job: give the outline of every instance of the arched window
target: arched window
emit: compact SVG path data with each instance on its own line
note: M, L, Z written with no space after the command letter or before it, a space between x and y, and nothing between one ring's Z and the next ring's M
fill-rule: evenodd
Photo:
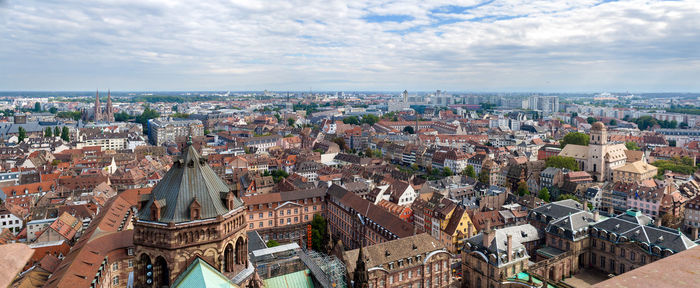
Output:
M233 272L233 269L235 261L234 251L233 247L229 242L226 247L224 251L224 271L227 272Z
M157 257L153 267L153 272L155 285L154 287L170 286L170 278L168 266L166 260L161 256Z

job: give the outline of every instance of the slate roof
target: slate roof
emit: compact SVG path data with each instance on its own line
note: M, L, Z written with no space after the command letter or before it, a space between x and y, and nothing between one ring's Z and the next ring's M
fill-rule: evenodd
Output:
M495 254L497 257L497 263L494 263L498 266L506 264L507 235L512 235L513 252L522 252L519 257L517 253L513 260L525 258L530 258L523 244L529 242L538 241L545 236L535 227L530 224L522 224L524 225L512 226L494 230L495 236L488 247L483 247L483 232L473 237L468 239L464 251L479 251L485 255L490 254Z
M558 219L583 210L583 206L578 202L574 200L570 199L553 202L539 207L532 210L529 217L532 219L537 219L536 216L537 214L547 216L545 217L540 217L540 222L547 223L551 220Z
M417 235L380 243L374 245L363 247L363 254L367 268L382 267L388 270L388 263L413 257L420 255L425 255L433 251L444 250L445 245L425 232ZM359 249L354 249L343 253L343 258L349 272L354 272L356 265L359 252ZM420 263L420 261L413 261L414 265ZM404 261L405 265L409 267L408 261ZM394 268L398 268L397 264Z
M595 222L592 213L585 211L580 211L568 215L557 220L550 222L546 229L549 232L571 240L577 240L588 236L588 230L591 223Z
M180 159L176 161L160 182L153 188L150 199L142 208L139 213L139 218L147 220L153 220L151 216L151 205L156 201L166 206L162 208L160 218L156 221L165 223L172 222L177 223L191 221L189 207L195 198L201 206L201 219L214 218L229 212L222 199L229 191L228 187L196 151L191 144L185 150ZM242 206L243 202L236 196L234 208Z
M615 233L616 237L615 241L619 243L631 240L645 244L644 248L647 248L649 253L653 254L653 247L658 246L661 250L668 249L676 253L698 246L680 231L665 227L659 227L651 225L653 221L647 216L638 211L628 210L627 212L593 225L591 235L597 237L607 237L608 234ZM623 235L626 239L621 239Z

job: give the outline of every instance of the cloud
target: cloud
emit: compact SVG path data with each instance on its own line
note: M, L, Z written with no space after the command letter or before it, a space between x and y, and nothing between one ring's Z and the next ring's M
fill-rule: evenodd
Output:
M478 0L448 1L378 1L302 0L234 1L98 0L89 2L74 0L6 0L0 7L0 69L0 90L90 90L97 86L123 90L275 89L388 90L427 90L504 91L523 90L592 91L621 89L638 91L681 90L700 91L700 66L688 64L700 62L700 6L694 1L601 1L595 0L561 1Z

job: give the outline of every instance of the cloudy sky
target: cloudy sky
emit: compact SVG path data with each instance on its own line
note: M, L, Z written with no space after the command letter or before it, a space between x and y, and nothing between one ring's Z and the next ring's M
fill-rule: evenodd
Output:
M530 1L503 0L375 1L300 0L296 1L264 0L179 1L173 0L0 0L0 90L92 90L96 88L118 90L407 90L490 91L677 91L700 92L700 1L648 1L552 0Z

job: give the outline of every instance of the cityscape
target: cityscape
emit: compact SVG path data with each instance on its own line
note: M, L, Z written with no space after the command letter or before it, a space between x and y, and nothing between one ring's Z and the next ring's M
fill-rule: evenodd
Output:
M697 287L700 258L700 36L700 5L691 1L499 1L310 1L99 1L89 4L78 1L0 1L0 213L0 287L135 288L165 287L300 288L449 288Z

